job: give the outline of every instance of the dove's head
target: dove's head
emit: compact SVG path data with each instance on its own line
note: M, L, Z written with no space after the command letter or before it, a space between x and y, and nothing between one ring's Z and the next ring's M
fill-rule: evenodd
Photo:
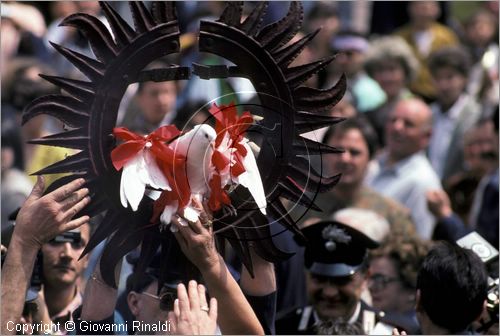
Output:
M200 124L202 125L196 125L193 129L194 136L193 140L197 143L206 143L207 145L215 141L216 137L216 133L214 129L209 125L205 124Z

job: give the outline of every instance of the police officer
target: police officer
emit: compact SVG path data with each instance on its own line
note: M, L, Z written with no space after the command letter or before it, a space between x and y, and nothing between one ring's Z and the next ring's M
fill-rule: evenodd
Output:
M360 216L356 216L356 211L352 211L350 216L333 216L333 220L317 222L302 229L304 237L300 243L305 245L304 260L306 272L306 280L307 292L310 306L294 309L288 313L277 317L276 326L276 334L313 334L317 332L317 328L324 322L333 320L346 322L353 325L357 324L367 334L373 329L378 318L376 312L367 305L361 298L362 293L366 286L368 265L367 260L367 251L378 246L379 242L363 232L359 222L359 218L368 219L365 212ZM373 219L380 220L380 216L374 215ZM342 218L342 223L337 219Z

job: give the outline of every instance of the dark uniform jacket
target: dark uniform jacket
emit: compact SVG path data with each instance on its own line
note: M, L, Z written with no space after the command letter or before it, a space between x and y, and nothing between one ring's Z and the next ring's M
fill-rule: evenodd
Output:
M361 301L361 309L355 322L360 324L366 334L369 334L380 322L391 328L397 327L400 331L404 330L409 334L420 334L420 329L414 312L406 314L388 313L380 312L369 306L363 301ZM277 316L276 325L276 334L317 334L317 327L322 322L318 320L316 315L312 306L307 306L299 309L294 309L288 313L281 316Z
M301 308L295 309L288 313L282 316L278 316L276 322L276 334L317 334L316 327L322 322L317 319L313 306L307 306ZM372 330L377 320L377 313L363 301L361 301L361 307L356 322L359 322L367 334L371 330Z

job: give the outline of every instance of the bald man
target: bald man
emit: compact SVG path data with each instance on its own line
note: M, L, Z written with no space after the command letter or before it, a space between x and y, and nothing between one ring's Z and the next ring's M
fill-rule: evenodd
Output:
M429 107L421 100L413 98L400 101L391 112L386 123L386 148L376 161L376 168L367 178L367 184L377 191L400 202L409 208L418 234L425 239L431 238L435 223L435 219L427 208L425 195L428 190L441 186L440 181L425 155L425 150L429 143L432 130L432 113Z

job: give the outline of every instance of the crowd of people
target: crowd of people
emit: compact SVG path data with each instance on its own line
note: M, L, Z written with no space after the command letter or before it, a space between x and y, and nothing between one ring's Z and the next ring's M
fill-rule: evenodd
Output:
M97 1L2 2L1 19L2 116L1 121L2 280L1 334L453 334L498 334L498 259L499 233L498 126L499 98L498 1L436 2L304 1L304 23L292 43L312 32L317 35L291 63L291 67L336 55L334 61L307 81L306 85L325 90L346 76L347 92L325 115L346 118L340 123L302 135L343 150L311 161L313 168L327 176L342 174L335 188L310 197L322 211L287 203L290 215L296 220L303 236L294 236L269 218L274 245L294 256L274 264L263 259L251 244L252 273L242 265L230 248L216 249L210 211L197 202L201 220L192 222L177 214L171 222L175 230L168 232L171 248L168 258L158 252L143 273L138 266L140 248L129 253L116 268L117 287L108 286L100 271L101 244L80 260L80 256L103 217L75 217L91 200L81 178L45 194L46 187L61 176L54 174L38 177L29 175L75 152L71 149L43 146L27 141L63 131L67 127L52 117L40 114L21 127L22 111L35 98L59 92L57 88L37 75L42 74L85 80L81 73L49 44L49 40L93 58L85 37L72 27L59 27L62 18L79 11L106 20ZM194 75L187 81L144 82L131 84L122 99L116 124L145 135L164 125L174 124L181 130L209 120L206 104L216 98L222 103L255 104L259 102L251 83L243 78L204 80ZM171 64L220 64L224 59L196 52L199 19L216 20L223 11L224 2L176 2L181 36L181 54L152 62L145 69L165 68ZM289 2L270 2L263 23L275 22L286 13ZM474 232L480 235L482 245L493 257L459 244ZM111 2L111 6L133 27L133 19L125 2ZM161 265L167 263L168 275L160 274ZM197 272L184 273L189 263ZM245 4L244 14L254 3Z

